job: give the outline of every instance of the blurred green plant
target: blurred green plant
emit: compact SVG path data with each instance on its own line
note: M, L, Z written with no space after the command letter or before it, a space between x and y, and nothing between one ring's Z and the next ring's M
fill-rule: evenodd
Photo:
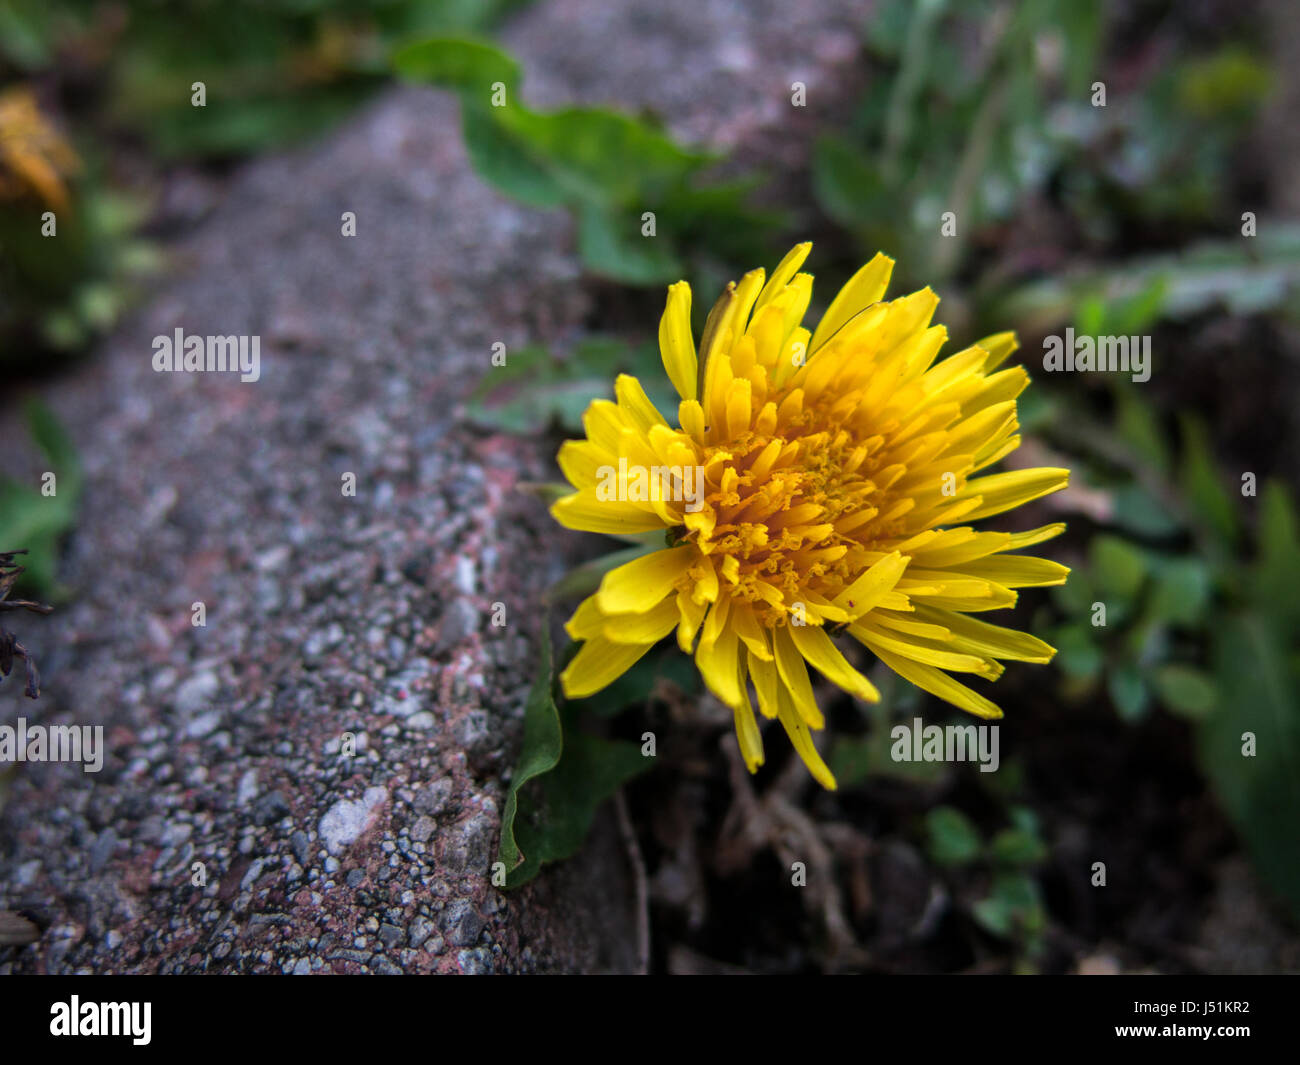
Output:
M979 227L1012 217L1030 191L1041 185L1070 143L1052 109L1052 91L1063 88L1078 109L1087 109L1087 85L1095 69L1102 9L1095 3L1056 4L1040 0L1011 4L982 0L957 6L942 0L891 0L871 22L866 42L869 61L888 90L868 93L848 131L825 134L816 145L812 175L813 195L825 213L856 236L860 248L895 254L908 277L943 281L962 267ZM953 216L947 231L942 225L947 211Z
M1021 957L1020 968L1025 970L1043 950L1047 913L1035 870L1047 860L1049 851L1042 839L1037 817L1029 807L1015 806L1009 810L1010 824L987 839L966 815L953 806L939 806L929 810L924 819L926 850L933 864L945 872L958 899L972 892L978 897L965 908L974 923L990 935L1013 943Z
M24 545L28 552L18 590L27 590L44 598L56 598L58 591L56 572L59 544L63 535L72 527L82 488L81 467L70 438L47 407L34 399L25 404L26 421L32 440L48 463L47 473L55 479L36 487L0 473L0 544Z
M1266 880L1300 915L1300 854L1292 820L1279 812L1300 807L1300 634L1300 530L1292 495L1281 482L1268 481L1255 497L1244 475L1231 492L1218 472L1204 424L1192 415L1182 414L1178 455L1172 454L1148 406L1120 388L1116 435L1083 423L1077 412L1058 428L1112 471L1113 531L1101 531L1089 542L1087 559L1054 594L1066 621L1054 634L1067 696L1083 697L1103 683L1119 715L1129 722L1141 721L1156 703L1190 721L1196 733L1200 764Z
M1150 335L1168 323L1226 314L1295 323L1300 289L1300 226L1266 214L1267 201L1255 195L1242 210L1240 151L1277 79L1252 44L1232 39L1201 53L1180 47L1157 63L1132 55L1123 92L1112 75L1106 5L892 0L873 17L865 41L870 85L849 128L826 133L817 143L811 178L814 200L853 238L854 256L884 248L913 279L952 279L958 314L975 336L1012 323L1033 338L1071 324L1077 335ZM1062 620L1054 634L1065 697L1083 699L1104 691L1122 719L1136 724L1159 707L1187 720L1196 735L1200 764L1267 881L1300 912L1300 844L1283 811L1300 809L1300 595L1300 543L1292 495L1279 483L1266 484L1257 499L1227 486L1203 418L1159 409L1153 396L1123 386L1064 397L1060 381L1047 380L1025 397L1022 425L1074 457L1083 485L1103 494L1105 513L1066 585L1052 590ZM887 771L887 719L862 738L837 739L830 753L836 773L850 780ZM944 813L953 849L974 846ZM990 904L981 911L995 926L1008 908Z
M605 109L569 108L553 112L534 112L519 100L522 71L514 59L492 45L472 39L438 37L407 46L394 53L393 65L402 78L454 90L460 99L464 138L470 160L481 177L504 194L536 208L568 208L577 220L579 253L585 266L595 275L632 285L656 285L686 277L685 255L698 248L725 262L766 255L767 240L781 219L747 206L747 197L759 178L737 182L706 181L704 173L717 157L678 146L664 131L643 120Z
M99 8L70 0L10 0L0 11L0 56L11 66L28 74L63 66L99 79L105 88L103 107L111 124L144 138L156 155L165 158L241 155L310 136L339 118L388 78L387 55L403 41L435 33L483 31L529 0L445 0L434 5L412 0L241 0L219 4L201 0L174 0L163 6L151 0L128 0ZM193 86L201 81L207 94L201 111L192 104Z
M593 399L613 399L612 384L619 372L636 373L658 361L658 347L648 344L633 346L612 338L589 336L577 342L570 353L560 357L539 346L529 346L507 353L504 364L486 374L468 400L465 414L478 426L531 437L554 428L573 435L581 429L582 416ZM672 410L677 405L669 384L656 378L647 385L649 398L662 410Z
M391 79L388 55L401 42L435 33L482 31L528 0L449 0L432 5L413 0L239 0L221 4L200 0L129 0L96 6L73 0L9 0L0 6L0 365L9 370L37 370L53 356L75 352L114 323L140 280L159 267L154 251L134 236L148 215L144 199L118 190L110 177L120 157L144 154L146 164L230 158L285 145L320 132ZM57 151L28 151L16 158L14 148L54 123L6 120L6 97L38 84L47 110L61 116L90 166L54 168ZM36 182L38 195L19 198L5 194L11 172ZM57 235L45 230L44 211L57 212Z

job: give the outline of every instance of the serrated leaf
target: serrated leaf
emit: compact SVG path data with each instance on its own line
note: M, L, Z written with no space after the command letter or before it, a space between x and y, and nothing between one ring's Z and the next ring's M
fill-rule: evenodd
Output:
M655 206L674 185L707 163L712 157L684 149L658 130L624 114L602 109L572 108L544 114L515 109L502 117L546 162L555 176L577 202L639 210Z

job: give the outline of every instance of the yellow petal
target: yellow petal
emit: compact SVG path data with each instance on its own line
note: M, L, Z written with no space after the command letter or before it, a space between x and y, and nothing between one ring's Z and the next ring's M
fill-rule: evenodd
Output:
M697 358L690 324L691 302L691 290L688 283L681 281L669 286L665 309L660 321L659 336L661 355L666 372L683 400L697 399Z
M991 677L1000 672L996 662L981 657L933 647L921 637L901 635L897 632L890 632L871 620L856 622L849 630L850 634L863 643L879 656L886 653L940 669L976 673Z
M614 569L605 575L596 594L597 605L604 614L625 614L650 610L655 606L672 590L675 583L684 574L696 556L696 549L690 544L646 554Z
M1053 561L1032 556L1010 555L996 555L965 562L959 568L960 572L990 580L1009 588L1050 586L1064 584L1070 572L1069 568Z
M810 353L814 353L846 323L860 312L884 297L895 261L878 252L873 259L857 271L836 296L823 316L810 342Z
M671 594L650 611L628 614L621 614L606 618L602 628L602 635L612 642L620 644L656 643L675 629L680 621L680 615L675 596Z
M860 617L878 605L896 585L911 559L896 551L879 560L836 597L833 603L843 609L852 618Z
M608 619L608 615L603 614L597 605L595 596L593 595L583 600L565 626L565 631L573 640L585 640L601 634L601 630Z
M1032 500L1062 489L1068 485L1069 473L1068 469L1044 467L1011 471L969 480L961 492L954 498L963 499L979 495L982 499L981 505L965 517L971 521L1007 511Z
M796 647L803 657L829 680L854 696L865 701L876 702L880 701L880 694L871 682L850 664L832 641L823 628L811 626L790 626L789 630Z
M572 495L564 497L552 504L550 511L557 522L566 528L615 535L622 535L664 529L664 522L652 512L638 507L631 503L599 499L593 490L585 489Z
M805 663L795 644L790 631L791 626L783 626L773 630L773 641L776 662L781 681L781 690L786 692L802 718L815 728L824 728L824 719L813 694Z
M755 307L755 314L780 293L799 270L812 248L811 242L804 242L793 247L777 267L759 295Z
M983 656L1038 663L1047 663L1055 656L1055 649L1043 641L1027 633L987 623L958 612L939 609L919 604L915 614L924 621L946 628L950 634L950 641L955 649Z
M745 671L745 655L738 655L737 664L738 671L737 680L742 699L734 707L735 724L739 746L747 768L753 774L764 761L764 754L761 736L748 695Z
M764 659L754 654L752 650L748 654L749 671L754 683L760 710L766 718L777 718L779 706L777 692L782 683L774 659Z
M873 649L883 662L897 673L917 686L960 708L983 718L994 719L1003 717L1001 709L983 696L961 684L938 669L891 653L882 649Z
M678 645L684 653L691 654L696 634L708 608L706 602L697 602L687 589L677 594L677 605L680 616L677 632Z
M665 426L667 422L647 396L639 380L631 375L621 374L616 378L615 388L618 404L635 426L645 434L654 426Z
M738 640L734 629L724 625L716 640L701 639L695 655L695 661L707 686L725 705L734 708L742 703L743 696L738 680ZM728 601L724 599L714 609L714 613Z
M1008 331L986 337L977 342L977 346L984 349L988 355L983 367L986 373L990 372L1007 359L1018 347L1018 340L1014 331Z
M603 689L624 673L651 648L653 644L617 644L597 635L586 641L560 677L565 695L570 698L583 698Z
M807 724L799 713L785 688L779 686L777 695L778 701L778 716L797 752L815 779L829 790L836 790L837 785L834 777L816 749Z
M730 621L752 656L768 661L772 661L772 653L770 649L768 635L759 622L750 604L746 602L735 601L730 612Z

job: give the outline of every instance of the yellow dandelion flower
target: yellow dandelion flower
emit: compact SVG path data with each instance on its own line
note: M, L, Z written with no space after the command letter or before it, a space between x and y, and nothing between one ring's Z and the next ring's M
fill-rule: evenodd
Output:
M64 178L79 171L80 162L75 152L42 113L30 91L22 87L13 87L0 94L0 198L14 199L33 193L48 206L57 210L65 209L69 202Z
M1066 487L1067 469L1039 468L976 476L1019 446L1016 398L1029 382L1023 367L998 368L1016 348L1014 333L1000 333L936 363L947 330L930 322L939 299L929 288L884 302L894 261L879 254L843 286L813 333L801 324L812 294L812 276L799 271L812 245L794 247L768 279L760 268L729 286L708 317L697 354L690 323L691 290L684 281L670 286L659 333L664 368L681 398L675 427L652 404L636 377L618 377L615 402L596 400L583 417L586 439L564 443L557 459L574 492L553 504L552 515L567 528L614 534L666 530L666 547L611 570L565 626L582 646L560 678L567 696L584 697L606 687L670 632L696 663L708 688L734 712L740 750L751 773L765 760L749 687L764 718L778 718L812 775L828 789L836 786L811 737L825 722L812 693L808 665L858 699L876 701L880 693L844 656L833 637L851 636L911 683L981 718L1001 717L998 706L949 674L996 680L1006 660L1047 663L1055 650L1034 636L982 621L973 615L1014 605L1018 588L1063 584L1068 568L1045 559L1010 553L1059 535L1061 523L1019 533L975 530L968 524Z

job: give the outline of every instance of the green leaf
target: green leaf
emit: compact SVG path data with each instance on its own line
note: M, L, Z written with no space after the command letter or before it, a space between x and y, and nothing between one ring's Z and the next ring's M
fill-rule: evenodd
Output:
M537 673L525 710L521 754L512 779L503 815L498 857L506 865L507 882L528 859L521 851L516 838L516 819L519 808L519 791L530 780L553 769L559 762L563 748L563 742L559 715L552 696L553 665L549 626L544 618ZM536 873L536 861L531 873Z
M1226 617L1214 627L1213 662L1217 689L1225 696L1199 726L1196 739L1201 762L1221 803L1245 843L1262 878L1290 904L1294 913L1300 918L1300 844L1296 832L1296 811L1300 809L1300 709L1295 692L1300 683L1276 628L1260 615L1248 613Z
M1252 574L1253 595L1261 611L1269 615L1274 623L1292 632L1300 625L1300 565L1300 533L1294 504L1287 489L1280 482L1270 481L1264 485L1259 501L1260 510L1257 555Z
M1099 594L1088 570L1083 566L1075 566L1064 584L1050 587L1049 591L1053 599L1062 612L1072 617L1085 617L1091 614L1093 603L1099 601Z
M1003 830L996 834L990 844L990 852L995 862L1016 867L1031 867L1042 863L1048 857L1048 849L1035 832L1013 828Z
M507 889L513 889L531 880L543 864L568 859L582 847L600 805L629 780L650 768L653 759L643 756L636 743L609 740L570 730L566 736L563 756L558 766L539 780L540 801L535 816L523 821L516 819L515 833L524 862L507 874Z
M1054 642L1058 650L1055 662L1067 676L1088 680L1095 678L1104 665L1103 655L1098 645L1098 630L1090 625L1070 624L1057 630Z
M1237 509L1222 482L1212 456L1207 433L1201 420L1190 415L1182 415L1180 419L1183 455L1179 475L1180 490L1195 514L1220 541L1223 549L1228 551L1237 543L1239 523Z
M928 812L926 819L928 853L935 863L944 866L955 866L967 864L975 860L980 854L983 844L980 834L974 825L962 812L951 806L940 806Z
M1189 626L1201 623L1209 602L1211 587L1211 574L1209 568L1198 558L1160 559L1155 569L1155 585L1149 607L1152 616L1161 621Z
M625 782L649 767L650 762L632 742L605 740L564 726L553 696L553 664L548 625L544 620L538 672L525 711L523 745L503 814L498 859L506 865L506 889L513 889L533 879L545 863L563 860L575 854L585 839L599 806ZM525 792L524 786L535 780L534 787Z
M812 165L813 191L818 204L825 213L843 225L853 227L879 218L875 206L883 195L884 185L878 170L868 157L855 146L842 138L823 136L815 144Z
M1138 336L1146 333L1159 319L1162 313L1168 289L1167 278L1161 274L1156 274L1134 293L1118 300L1111 305L1106 333L1112 336Z
M1046 923L1046 915L1037 881L1025 874L1007 872L995 877L991 893L987 898L976 903L971 908L972 916L987 931L1000 938L1011 939L1021 935L1031 939L1042 933Z
M513 58L491 45L468 38L437 37L409 44L397 50L392 57L392 65L399 75L408 80L433 84L460 92L473 101L486 105L490 105L495 83L502 83L506 88L508 104L513 104L513 94L517 90L521 77L520 67Z
M69 437L48 409L36 400L24 404L29 433L44 454L55 477L55 495L46 496L36 487L0 476L0 551L27 549L29 553L21 562L26 569L19 586L45 598L57 598L56 568L60 540L73 524L82 484L80 465Z
M462 124L467 154L477 174L500 192L526 205L544 209L563 206L569 193L534 147L502 122L499 109L464 102L462 106Z
M708 156L683 149L662 133L637 120L614 111L573 108L543 115L516 108L506 111L501 117L539 156L576 202L639 211L655 207L671 188L712 159Z
M488 400L466 403L466 416L480 426L520 435L538 435L554 423L569 431L576 431L580 428L582 415L594 399L611 397L612 391L610 378L597 379L555 380L544 383L534 383L514 390L511 398L503 398L500 390L493 391Z
M1109 265L1101 271L1032 282L1013 293L997 310L1001 320L1030 321L1045 334L1071 318L1081 293L1102 291L1107 299L1121 298L1150 286L1154 278L1163 278L1167 287L1163 298L1162 316L1180 321L1224 305L1230 314L1241 315L1289 306L1300 286L1300 224L1261 218L1258 238L1197 244L1171 254L1161 254L1117 268Z
M1107 534L1097 534L1089 545L1090 568L1104 596L1115 596L1119 601L1129 602L1136 596L1145 578L1147 563L1141 550L1122 538Z
M1200 670L1189 666L1174 663L1158 667L1153 674L1153 683L1160 698L1170 710L1182 716L1201 719L1213 710L1219 697L1212 677Z
M623 212L611 212L590 204L582 208L579 215L579 249L584 265L594 273L612 280L634 285L646 285L669 282L683 275L684 268L672 250L671 238L664 234L647 237L641 235L639 216Z
M1107 681L1107 690L1121 719L1131 724L1145 716L1149 700L1149 691L1139 669L1131 663L1123 663L1110 670Z
M1153 409L1130 388L1120 385L1113 390L1117 407L1117 428L1120 436L1145 463L1163 478L1171 467L1171 460L1167 444Z

